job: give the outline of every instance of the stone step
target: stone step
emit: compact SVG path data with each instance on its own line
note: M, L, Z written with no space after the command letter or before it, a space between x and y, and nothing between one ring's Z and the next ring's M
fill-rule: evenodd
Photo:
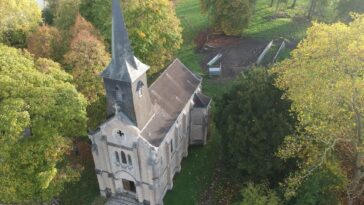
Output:
M116 197L111 197L107 202L105 205L139 205L138 201L134 198L132 198L125 196L114 196Z

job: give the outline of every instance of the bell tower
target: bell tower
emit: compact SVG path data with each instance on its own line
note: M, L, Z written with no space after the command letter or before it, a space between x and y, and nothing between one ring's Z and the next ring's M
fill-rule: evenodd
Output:
M148 71L149 67L141 62L134 56L126 28L120 5L119 0L113 0L112 5L112 60L106 69L100 74L103 79L107 96L107 111L109 116L115 114L115 105L119 106L119 111L125 114L139 129L143 128L153 114L152 105L150 98L147 82L146 72Z

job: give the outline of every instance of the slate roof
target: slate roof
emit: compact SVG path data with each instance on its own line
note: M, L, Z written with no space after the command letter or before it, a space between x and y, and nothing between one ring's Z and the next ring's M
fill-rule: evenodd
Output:
M141 62L134 56L130 41L128 35L123 16L121 12L121 8L119 0L113 0L112 3L112 61L108 66L101 74L102 77L110 78L112 79L124 81L131 82L139 77L147 71L149 67Z
M142 130L141 135L153 145L158 147L172 126L173 125L183 109L194 94L200 84L202 79L194 74L184 65L177 58L169 66L149 88L150 96L153 104L154 114L150 120Z

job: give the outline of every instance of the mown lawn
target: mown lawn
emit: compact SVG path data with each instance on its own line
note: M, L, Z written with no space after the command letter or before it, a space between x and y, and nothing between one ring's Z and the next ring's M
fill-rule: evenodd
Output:
M284 18L271 18L275 15L276 6L270 7L270 0L257 0L255 10L248 27L244 32L245 37L255 38L269 40L281 38L298 41L302 39L305 35L306 30L310 23L303 18L304 14L308 6L308 0L301 0L297 2L295 9L288 9L277 12L277 16L284 16ZM286 4L281 4L282 8Z

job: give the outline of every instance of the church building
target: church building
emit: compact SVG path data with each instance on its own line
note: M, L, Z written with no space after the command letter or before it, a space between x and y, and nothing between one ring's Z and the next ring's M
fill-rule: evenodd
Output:
M119 0L113 0L112 7L112 60L106 69L101 73L107 94L107 111L110 117L95 131L89 134L92 145L92 152L95 164L95 168L101 195L109 198L108 204L162 205L164 197L167 191L173 189L173 179L176 173L180 171L182 158L188 156L188 146L193 145L202 145L206 143L210 104L211 100L201 92L201 78L193 73L179 60L175 59L153 84L148 86L146 73L149 67L141 62L134 56L128 36L121 10Z

